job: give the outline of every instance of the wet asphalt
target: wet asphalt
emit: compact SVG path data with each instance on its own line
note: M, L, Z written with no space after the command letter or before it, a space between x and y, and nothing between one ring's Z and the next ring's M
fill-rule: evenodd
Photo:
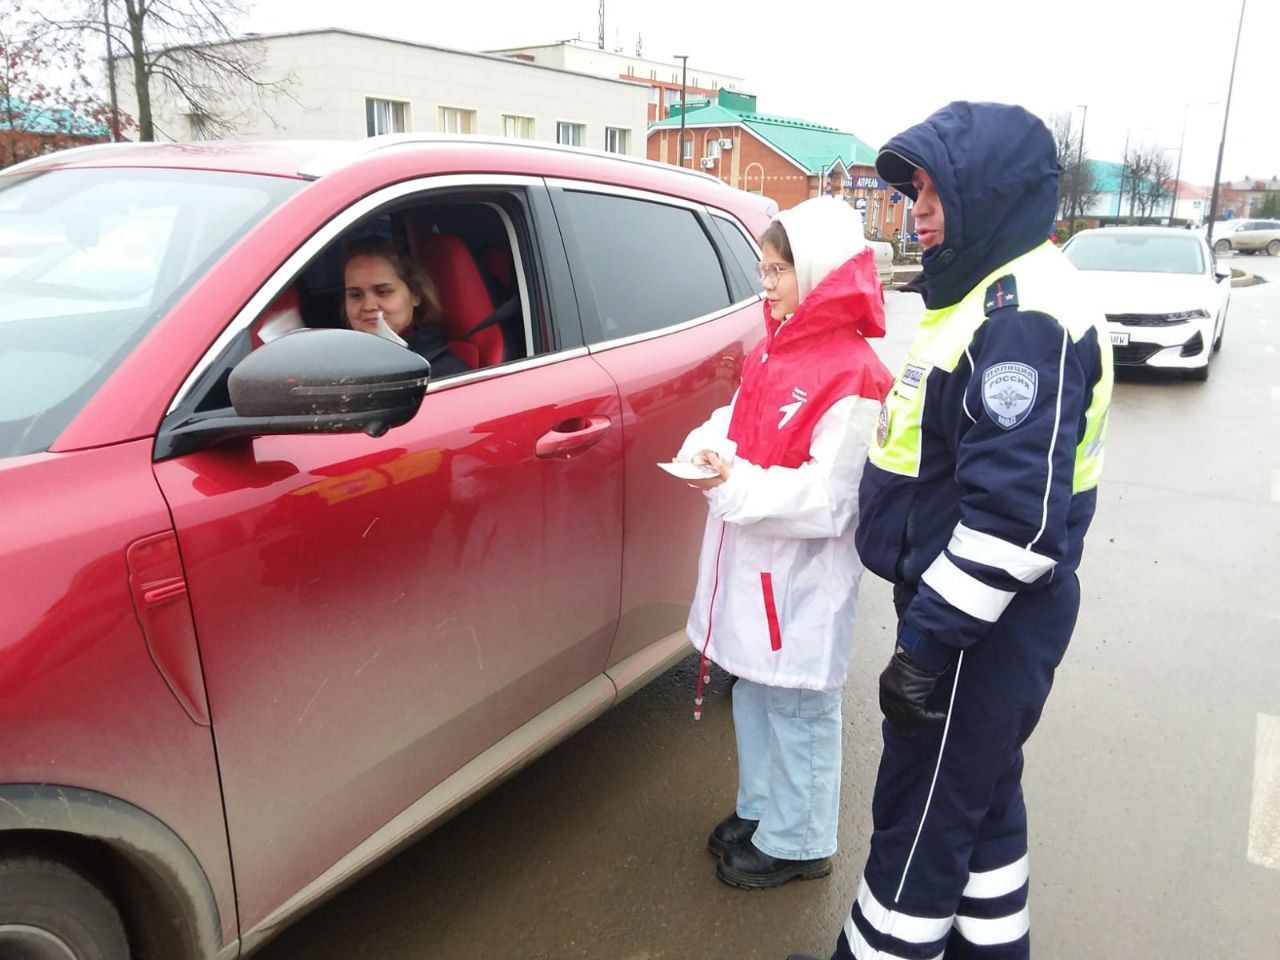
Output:
M1148 376L1123 378L1117 387L1103 486L1081 573L1083 603L1080 622L1039 728L1028 745L1024 785L1030 812L1032 952L1038 959L1280 957L1280 870L1256 853L1280 847L1280 823L1265 822L1280 784L1265 780L1264 730L1280 704L1280 258L1240 257L1231 261L1274 282L1235 290L1224 346L1205 385ZM695 662L685 661L370 875L308 915L257 954L261 960L480 960L781 960L791 951L829 952L853 894L868 844L870 795L880 748L874 679L892 648L892 614L887 585L869 575L863 584L851 673L845 696L841 846L832 877L749 893L720 884L704 842L709 829L734 806L735 768L728 679L717 672L701 722L691 720ZM921 309L918 297L889 292L890 335L879 349L892 369L900 362Z

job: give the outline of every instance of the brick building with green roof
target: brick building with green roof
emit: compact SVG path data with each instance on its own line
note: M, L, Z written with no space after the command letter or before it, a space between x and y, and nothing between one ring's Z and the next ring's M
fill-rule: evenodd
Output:
M732 186L773 198L783 210L824 192L843 197L863 208L869 234L891 235L902 226L905 202L890 203L893 189L878 179L874 167L876 151L851 133L804 120L758 113L755 96L722 89L715 100L689 100L684 116L685 136L684 165L710 173ZM672 116L649 126L647 155L650 159L676 164L681 124L678 106Z

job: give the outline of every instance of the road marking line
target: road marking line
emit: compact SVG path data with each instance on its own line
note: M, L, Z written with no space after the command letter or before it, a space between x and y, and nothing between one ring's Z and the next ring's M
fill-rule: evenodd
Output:
M1265 868L1280 869L1280 717L1259 713L1256 736L1256 748L1248 845L1248 860Z

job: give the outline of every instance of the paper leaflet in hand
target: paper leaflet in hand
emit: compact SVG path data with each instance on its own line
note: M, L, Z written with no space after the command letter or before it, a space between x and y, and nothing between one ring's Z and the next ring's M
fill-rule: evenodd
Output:
M378 336L402 346L407 346L407 341L396 333L387 323L383 311L379 310L377 316L377 324L375 332Z
M705 479L717 476L719 472L709 464L684 461L679 462L660 462L656 465L666 472L680 479L691 480Z

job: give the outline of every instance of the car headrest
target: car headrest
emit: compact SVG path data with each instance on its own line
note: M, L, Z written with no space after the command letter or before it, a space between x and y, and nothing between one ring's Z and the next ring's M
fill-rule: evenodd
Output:
M290 285L283 290L263 313L256 319L251 327L252 347L256 348L287 333L304 326L298 292L294 286Z

